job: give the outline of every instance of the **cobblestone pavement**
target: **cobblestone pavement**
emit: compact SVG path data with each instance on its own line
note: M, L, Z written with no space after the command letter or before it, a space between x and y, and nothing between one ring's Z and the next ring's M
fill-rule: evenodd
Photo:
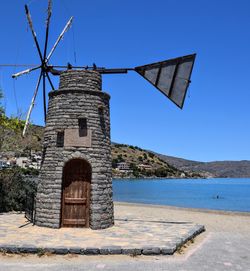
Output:
M49 251L58 254L65 254L69 252L81 254L135 254L153 255L160 254L173 254L178 247L204 230L204 226L194 224L188 221L144 220L130 216L126 218L117 218L113 227L103 230L94 230L82 228L69 228L53 229L34 226L25 219L23 214L18 214L12 213L10 214L0 214L0 247L3 251L20 252L38 252L42 250Z

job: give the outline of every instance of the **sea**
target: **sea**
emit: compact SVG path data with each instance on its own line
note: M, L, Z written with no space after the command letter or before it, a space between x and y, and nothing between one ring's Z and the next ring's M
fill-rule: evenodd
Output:
M159 205L163 205L190 208L231 211L250 212L250 178L217 178L215 179L121 179L113 179L113 197L114 201Z

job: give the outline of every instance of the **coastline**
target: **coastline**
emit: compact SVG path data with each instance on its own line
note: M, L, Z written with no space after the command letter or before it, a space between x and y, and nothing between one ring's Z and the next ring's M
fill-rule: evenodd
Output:
M118 206L126 206L130 207L130 206L150 208L161 209L173 210L200 213L217 214L222 215L241 216L249 216L250 218L250 211L243 212L237 211L230 211L220 210L196 208L182 207L175 206L169 205L158 205L143 203L136 203L128 202L114 201L114 204Z
M205 210L185 208L169 206L164 206L145 204L139 204L120 202L114 202L115 214L116 219L136 219L148 221L167 221L173 223L190 222L205 226L206 231L203 237L211 233L222 233L229 232L234 234L237 233L249 235L250 229L250 213L234 212L229 212L209 210Z
M179 178L171 177L145 177L135 178L137 177L132 178L126 177L127 178L117 177L112 177L113 180L147 180L153 180L151 179L160 180L193 180L197 179L198 180L202 180L225 179L250 179L250 177L198 177L200 178L195 177L191 178L192 177L177 177Z
M146 177L148 176L140 177L121 177L117 176L119 177L112 177L113 181L114 179L119 180L153 180L151 179L160 180L165 180L163 179L172 180L176 180L181 179L179 180L186 179L213 179L213 176L212 178L208 177L160 177L152 176Z

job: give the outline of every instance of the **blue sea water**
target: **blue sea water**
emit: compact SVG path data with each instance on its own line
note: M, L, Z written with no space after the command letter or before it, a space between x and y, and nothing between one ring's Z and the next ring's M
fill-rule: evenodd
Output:
M234 178L227 178L225 179L146 179L136 179L138 180L129 179L123 180L113 179L113 198L115 201L139 203L162 205L166 205L191 208L199 208L219 210L233 211L250 212L250 178L242 178L238 179Z

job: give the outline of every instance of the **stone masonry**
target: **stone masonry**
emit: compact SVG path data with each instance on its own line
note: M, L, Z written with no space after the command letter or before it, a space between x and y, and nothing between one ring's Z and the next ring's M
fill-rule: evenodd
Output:
M83 70L79 71L73 70L69 70L61 73L60 80L59 89L49 93L49 101L44 138L44 158L39 179L38 189L36 201L36 211L35 224L41 226L56 228L60 228L61 214L62 182L63 169L66 162L76 158L83 159L89 163L92 169L90 199L90 221L89 225L91 229L103 229L114 225L112 191L112 176L111 153L110 128L109 95L101 91L101 76L98 72ZM83 118L87 120L87 133L85 137L78 138L75 132L79 127L79 119ZM58 146L58 133L64 133L64 146Z

